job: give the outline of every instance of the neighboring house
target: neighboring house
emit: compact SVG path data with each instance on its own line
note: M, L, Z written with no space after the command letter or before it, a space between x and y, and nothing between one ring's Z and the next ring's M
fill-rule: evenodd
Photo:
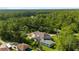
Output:
M7 47L11 50L19 51L18 50L18 49L16 45L19 43L13 42L9 42L5 44L7 45Z
M36 31L37 32L33 32L29 34L28 35L30 39L34 39L34 41L40 42L40 43L48 46L49 47L50 47L56 43L52 41L51 38L51 37L48 33Z
M0 45L0 51L10 51L10 50L5 44L1 44L3 45Z
M31 51L32 50L28 44L22 43L17 43L11 42L13 43L8 42L10 43L7 43L0 45L0 51Z
M24 43L20 43L22 44L18 44L17 47L19 51L31 51L33 49L30 49L29 45Z

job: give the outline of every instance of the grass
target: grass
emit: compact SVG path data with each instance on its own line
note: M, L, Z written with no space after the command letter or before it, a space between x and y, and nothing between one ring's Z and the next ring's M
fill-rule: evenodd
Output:
M42 49L45 51L52 51L55 50L46 46L42 45Z

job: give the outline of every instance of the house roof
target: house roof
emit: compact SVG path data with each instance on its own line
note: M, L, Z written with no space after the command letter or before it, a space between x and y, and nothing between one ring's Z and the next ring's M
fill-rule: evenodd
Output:
M45 41L46 40L50 40L51 38L51 36L49 34L45 33L44 36Z
M56 43L51 40L45 40L41 43L52 45L50 44L54 44Z
M3 45L0 45L0 51L9 51L9 49L5 44L1 44Z
M51 38L51 37L48 33L36 31L31 33L28 35L28 36L36 40L37 41L41 41L39 40L43 41L45 39L46 40L50 40Z
M20 51L24 51L25 49L29 48L29 45L24 43L20 43L22 44L18 44L17 47Z
M37 31L32 33L34 33L35 34L35 38L38 39L43 39L44 37L44 33L42 32Z

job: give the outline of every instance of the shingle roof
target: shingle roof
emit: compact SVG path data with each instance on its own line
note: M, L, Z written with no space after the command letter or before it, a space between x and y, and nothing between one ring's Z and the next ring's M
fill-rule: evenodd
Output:
M53 44L56 43L51 40L44 40L43 44L44 43L49 44Z
M20 51L25 51L25 49L29 48L29 45L24 43L20 43L22 44L18 44L17 47Z
M50 40L51 38L51 37L48 33L36 31L29 34L33 34L31 35L32 39L34 39L36 41L44 41L44 38L46 40ZM32 38L32 36L33 36L33 37Z
M45 40L42 42L41 43L49 47L53 46L53 45L56 43L51 40Z
M37 31L32 33L36 34L35 35L35 38L38 39L44 39L44 33L42 32Z
M9 51L9 48L4 44L3 43L0 47L0 51Z

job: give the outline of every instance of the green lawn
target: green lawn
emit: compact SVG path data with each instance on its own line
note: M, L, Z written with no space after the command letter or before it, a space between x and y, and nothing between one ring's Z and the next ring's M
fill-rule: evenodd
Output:
M42 45L42 49L45 51L52 51L55 50L46 46Z

